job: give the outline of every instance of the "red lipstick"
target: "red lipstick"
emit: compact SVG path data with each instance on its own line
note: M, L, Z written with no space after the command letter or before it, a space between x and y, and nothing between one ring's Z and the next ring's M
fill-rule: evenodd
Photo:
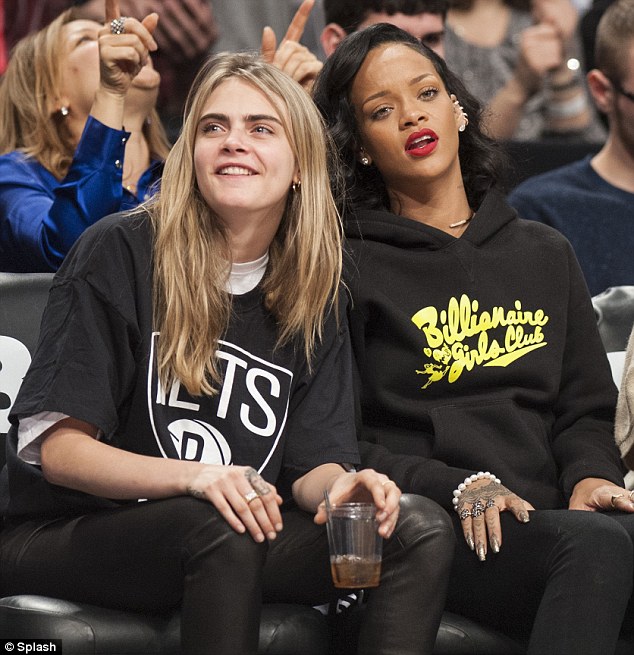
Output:
M417 157L424 157L428 155L436 148L438 141L438 136L432 129L424 129L410 135L406 142L405 149L408 154Z

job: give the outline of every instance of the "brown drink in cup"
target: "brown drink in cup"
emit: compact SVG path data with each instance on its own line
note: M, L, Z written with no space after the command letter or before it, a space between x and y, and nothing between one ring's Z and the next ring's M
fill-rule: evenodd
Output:
M380 578L382 551L382 539L378 532L378 524L376 517L377 508L372 503L344 503L327 508L328 521L327 526L330 551L330 559L332 576L335 587L348 589L378 587Z

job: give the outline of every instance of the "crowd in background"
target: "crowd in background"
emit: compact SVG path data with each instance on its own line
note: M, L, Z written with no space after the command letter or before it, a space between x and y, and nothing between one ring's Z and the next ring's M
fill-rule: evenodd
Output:
M527 653L601 653L634 628L632 596L634 494L623 480L632 457L632 341L626 360L616 424L617 391L597 328L591 297L634 281L634 0L119 0L0 1L0 272L58 271L40 347L18 400L7 449L12 483L2 555L9 561L31 543L33 515L40 521L69 512L101 517L83 539L96 544L113 517L111 500L153 498L133 522L140 531L152 520L186 521L172 536L208 574L215 560L190 535L201 519L191 497L210 501L222 516L205 535L250 533L255 543L315 536L311 558L325 550L324 531L302 522L310 511L323 523L322 487L341 499L371 496L381 512L382 535L404 546L387 546L386 576L407 569L409 582L370 594L370 612L382 629L362 628L362 648L405 653L428 652L444 606L495 627L528 645ZM232 431L231 447L258 475L205 466L176 469L174 453L157 458L146 420L146 397L183 393L180 407L222 416L232 357L252 349L291 373L288 390L270 373L271 396L289 395L280 412L285 455L261 453ZM257 564L239 576L242 584L289 594L294 556L279 562L256 547L246 555ZM197 653L201 637L216 639L216 626L201 627L196 606L216 600L216 591L185 580L187 652ZM219 643L218 652L251 652L257 631L253 607L225 620L250 627L238 640ZM55 585L62 587L76 556L66 555L64 522L48 556L65 561ZM411 572L435 562L435 596L411 585ZM38 580L16 568L9 590L40 592ZM237 190L244 178L257 176L259 187L246 200ZM317 575L305 594L323 602L325 582ZM524 151L541 158L533 174L522 174ZM405 522L438 533L419 544ZM419 603L428 608L426 619L405 637ZM167 409L155 408L165 435L173 428ZM385 610L396 599L410 609L406 618ZM86 388L79 391L65 367L85 374ZM326 453L296 437L302 430L320 440ZM107 399L91 400L103 378L109 379ZM249 422L245 403L232 428ZM296 517L283 504L292 498L301 510ZM150 592L136 601L142 610L152 603ZM149 476L138 482L135 465Z

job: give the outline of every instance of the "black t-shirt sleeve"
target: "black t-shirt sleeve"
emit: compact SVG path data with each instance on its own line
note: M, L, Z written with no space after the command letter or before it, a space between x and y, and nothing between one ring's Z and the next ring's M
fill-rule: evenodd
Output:
M123 243L121 231L116 225L93 231L84 238L71 253L54 282L42 320L39 344L12 411L12 416L18 418L44 411L57 411L90 423L101 429L106 437L117 430L121 409L133 385L136 372L135 352L140 340L136 316L136 287L131 269L134 265L129 245Z
M284 459L284 467L295 479L315 467L329 462L359 464L359 458L354 421L354 406L352 384L351 348L345 309L339 311L339 325L333 313L327 319L322 340L318 345L312 365L312 371L301 380L292 396L287 428L287 440Z

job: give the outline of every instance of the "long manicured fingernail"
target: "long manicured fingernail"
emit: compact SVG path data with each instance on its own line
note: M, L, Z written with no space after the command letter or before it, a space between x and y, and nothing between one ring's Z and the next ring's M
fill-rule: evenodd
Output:
M519 513L520 520L524 523L526 523L530 521L528 512L523 511Z
M478 557L480 561L485 561L486 557L484 545L480 544L478 547L477 552Z
M466 539L466 541L470 549L473 551L475 547L474 542L474 541L471 535L469 535Z
M500 548L499 543L496 537L491 538L491 546L494 553L499 553Z

